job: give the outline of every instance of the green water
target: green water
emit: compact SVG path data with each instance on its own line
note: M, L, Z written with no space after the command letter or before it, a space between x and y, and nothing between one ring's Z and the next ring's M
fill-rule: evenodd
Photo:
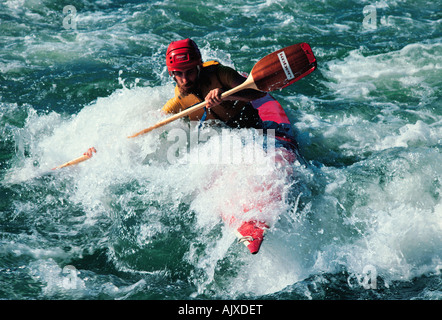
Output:
M7 1L0 3L0 299L250 299L254 300L403 299L441 300L440 270L442 241L441 166L442 111L441 104L441 7L437 2L420 1L369 3L362 1L297 2L293 1L72 1L65 3L49 1ZM318 70L295 84L274 94L290 116L307 167L292 164L293 175L273 169L246 133L230 130L229 138L246 140L245 146L236 145L237 152L256 153L264 166L208 164L217 142L212 139L187 155L186 161L170 164L167 159L168 136L178 128L188 135L192 132L185 121L177 121L163 130L129 141L126 137L161 120L160 108L173 94L173 83L165 69L164 56L169 41L190 37L199 44L204 60L215 59L246 73L266 54L297 42L309 42L318 60ZM282 192L283 198L270 210L275 220L258 255L250 256L220 219L220 213L241 211L238 204L252 200L256 187L270 182ZM47 175L42 173L81 154L93 145L99 152L86 163ZM75 7L74 26L62 9L68 4ZM375 11L376 20L364 25L364 19Z

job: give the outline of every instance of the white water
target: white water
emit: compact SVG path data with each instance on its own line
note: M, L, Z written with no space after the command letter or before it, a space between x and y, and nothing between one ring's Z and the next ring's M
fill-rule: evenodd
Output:
M213 163L213 151L220 147L216 138L200 145L198 152L192 151L175 163L168 163L167 149L161 148L160 143L169 144L161 129L131 140L127 136L162 119L159 108L174 88L169 85L152 88L124 88L83 108L78 114L66 118L54 113L39 115L30 111L26 126L15 133L18 149L26 149L31 157L25 157L18 151L17 164L8 174L6 183L18 183L29 179L30 183L39 183L31 178L79 155L92 145L99 151L90 159L75 167L59 170L53 183L62 189L67 181L74 185L68 188L67 200L80 205L87 214L84 224L94 225L100 216L109 214L109 205L116 200L129 213L132 199L146 203L153 200L173 204L187 203L196 215L195 228L203 231L189 247L184 259L196 268L192 278L200 294L212 289L219 294L233 297L243 294L263 295L279 291L313 274L336 271L342 264L355 277L365 274L367 266L374 268L386 286L393 280L407 280L425 273L437 272L441 264L440 258L442 239L442 207L440 200L441 155L438 149L421 149L422 144L439 144L440 126L417 121L415 125L394 123L398 131L384 136L377 129L379 125L354 116L327 123L307 115L296 124L303 130L320 130L325 139L334 141L344 153L358 152L362 146L373 154L364 160L343 168L333 167L305 168L295 164L294 177L288 178L285 172L276 169L273 162L267 160L260 146L235 144L245 154L254 152L261 162L258 170L251 164L229 165ZM234 236L228 228L219 223L222 212L242 212L243 205L271 195L264 185L269 182L284 196L261 213L275 222L258 256L248 256L242 246L234 244ZM137 241L142 248L156 234L164 232L167 227L159 221L140 224ZM128 189L121 194L112 194L113 187L135 183L140 187L136 194ZM167 127L170 134L176 128L190 135L186 123L180 120ZM220 267L227 259L232 265L231 273L220 273ZM123 261L121 268L135 272L144 272ZM229 132L233 141L244 136L241 132ZM195 249L204 242L205 250ZM50 292L53 280L47 280ZM312 107L309 100L302 107ZM214 230L222 231L216 236Z
M0 106L3 119L13 119L27 113L26 124L22 127L6 120L2 133L15 143L16 151L2 183L19 187L5 216L11 211L12 222L24 219L30 230L2 234L2 255L33 260L23 267L32 279L40 281L45 298L63 294L73 298L96 297L101 292L111 297L124 298L139 291L150 292L154 286L162 293L170 282L179 288L186 280L192 285L191 296L222 297L254 296L282 292L312 276L313 286L321 287L323 273L338 274L343 269L350 274L347 288L356 289L368 271L378 275L378 286L388 286L396 280L411 281L416 277L440 275L442 251L441 154L442 120L441 109L441 45L435 40L415 40L414 33L436 33L440 22L417 18L404 11L388 20L391 24L373 31L362 31L362 4L353 12L342 10L330 11L334 4L312 10L309 4L268 1L255 7L248 4L234 4L230 13L245 18L238 30L230 17L221 25L215 23L206 39L200 29L197 36L205 59L217 59L232 66L231 51L237 66L256 60L258 55L278 48L295 29L299 32L294 41L310 41L320 62L318 71L301 83L275 95L286 109L298 132L298 140L311 167L292 166L295 175L290 178L275 168L248 134L231 130L229 137L235 142L245 138L247 145L235 144L237 154L255 154L260 169L248 164L231 166L213 163L220 144L214 138L176 163L169 163L167 151L172 143L162 129L133 140L126 137L161 120L160 108L173 93L173 86L166 77L163 59L166 43L177 36L175 28L184 24L193 32L193 24L174 15L175 7L151 11L153 21L163 14L175 26L143 29L144 19L138 8L124 7L121 11L90 9L79 12L76 31L61 29L61 10L45 30L45 17L56 9L46 9L28 16L34 1L7 1L13 17L26 19L12 24L17 34L5 40L17 44L5 47L0 70L24 86L29 84L28 74L45 70L49 88L35 86L24 105L3 99ZM42 97L63 86L70 89L70 84L55 85L60 69L53 79L51 65L82 64L87 60L100 62L95 71L100 74L102 66L123 69L118 83L123 84L127 72L146 73L144 86L127 84L109 95L87 104L74 114L41 111ZM250 257L243 245L235 244L235 238L219 217L223 210L240 213L244 203L252 203L257 195L269 196L267 189L253 190L268 181L283 194L282 200L261 214L274 220L260 253ZM116 270L146 277L131 283L121 283L83 265L80 278L68 278L64 266L104 248L109 262ZM77 166L55 172L48 178L37 178L51 168L79 156L93 145L98 151L93 158ZM162 251L152 245L165 234L176 233L187 232L180 246L170 248L166 242ZM164 129L170 132L192 133L185 122L178 121ZM407 4L394 1L376 4L388 13ZM259 18L269 29L259 33L256 21L250 26L250 17ZM365 33L370 42L347 42L343 40L362 37ZM39 233L34 224L47 225L51 232ZM440 298L440 291L422 293L423 297ZM183 256L167 258L172 250L185 251ZM173 277L181 268L189 270L175 282ZM314 290L306 286L301 297L311 297ZM58 98L69 107L70 98L59 93ZM312 94L297 94L310 86L316 87ZM132 217L137 218L132 229L124 223ZM228 9L211 4L219 15ZM377 43L377 54L366 47ZM177 289L173 298L187 295ZM354 21L339 15L355 14ZM147 13L154 5L148 4L142 10ZM33 25L38 25L42 32L33 32ZM46 189L32 197L29 192ZM400 42L410 37L415 43ZM112 79L106 79L106 86L111 87ZM152 285L150 275L159 282ZM275 8L285 12L274 13Z

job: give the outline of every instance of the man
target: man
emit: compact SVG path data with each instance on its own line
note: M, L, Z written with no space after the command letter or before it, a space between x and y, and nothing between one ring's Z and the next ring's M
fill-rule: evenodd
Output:
M177 113L205 100L207 103L206 108L195 111L189 115L190 120L202 121L213 119L221 120L229 126L233 128L242 128L247 127L262 128L262 122L259 117L257 112L249 102L262 97L266 94L257 90L249 89L243 90L224 99L221 98L221 94L226 91L243 83L246 79L233 69L222 65L215 61L210 61L203 63L199 49L193 40L188 39L171 42L166 52L166 63L169 73L176 82L175 93L175 97L169 100L164 106L162 111L166 113Z

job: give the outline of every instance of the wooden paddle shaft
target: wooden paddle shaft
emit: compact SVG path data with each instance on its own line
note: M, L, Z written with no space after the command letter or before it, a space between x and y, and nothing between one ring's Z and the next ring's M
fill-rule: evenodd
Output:
M67 162L63 164L53 168L52 170L54 170L70 166L80 163L87 160L91 158L93 154L97 152L95 148L93 147L91 147L81 156L77 158Z
M73 165L77 164L86 160L90 158L89 156L84 155L82 156L77 158L63 164L52 169L53 170L62 168Z
M204 101L199 103L176 114L162 121L158 122L158 123L135 134L128 137L128 138L132 138L137 136L151 131L157 128L165 125L178 119L186 116L204 107L208 102ZM253 89L258 90L251 74L242 84L235 87L221 94L221 98L223 99L227 97L245 89Z

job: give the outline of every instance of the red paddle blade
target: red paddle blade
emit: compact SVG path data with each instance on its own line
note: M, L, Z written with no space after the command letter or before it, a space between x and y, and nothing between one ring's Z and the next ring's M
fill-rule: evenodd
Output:
M268 92L284 88L299 80L312 72L316 69L317 65L316 59L309 44L305 43L299 43L274 52L266 56L256 63L251 72L254 82L259 90Z

